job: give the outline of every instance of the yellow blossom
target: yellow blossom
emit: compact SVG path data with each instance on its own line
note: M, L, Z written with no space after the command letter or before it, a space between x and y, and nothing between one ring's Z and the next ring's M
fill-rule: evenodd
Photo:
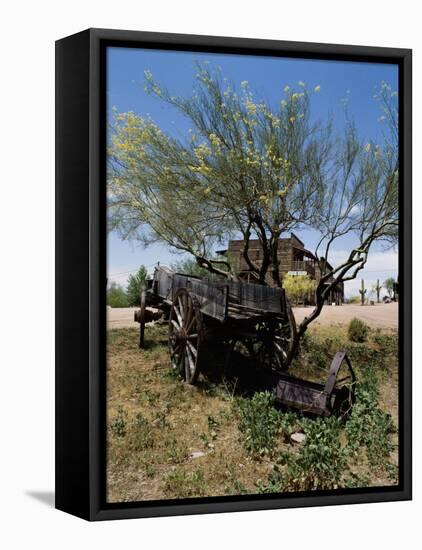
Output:
M291 89L290 88L287 84L284 88L284 92L288 93L287 92Z
M315 86L314 90L315 92L319 92L321 88L321 87L322 86L319 85Z
M219 140L218 136L212 133L210 134L209 135L209 139L213 146L218 147L221 145L220 138Z
M299 86L304 87L305 87L305 83L303 81L299 81L298 84Z
M371 144L369 143L367 143L364 148L366 152L369 152L371 149Z
M248 115L256 115L257 110L257 106L254 103L249 100L246 103L246 108Z

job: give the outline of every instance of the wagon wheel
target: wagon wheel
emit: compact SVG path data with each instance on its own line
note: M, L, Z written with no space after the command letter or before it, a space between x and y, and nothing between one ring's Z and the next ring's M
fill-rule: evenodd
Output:
M285 371L288 367L288 361L296 327L295 320L293 313L289 307L287 313L287 320L274 319L264 320L259 323L256 328L257 336L257 341L254 346L254 354L257 360L261 365L277 371Z
M355 402L356 376L347 357L345 361L343 361L337 373L335 384L335 391L337 398L337 402L335 407L341 415L345 415L349 413L351 408Z
M180 288L174 296L170 312L169 323L169 343L170 355L173 368L177 369L184 378L187 383L194 384L199 374L200 352L203 339L203 326L202 315L198 301L186 288Z
M144 341L145 323L145 316L146 300L146 296L145 291L142 291L140 297L140 308L138 316L139 321L140 325L139 344L139 348L144 348L145 340Z

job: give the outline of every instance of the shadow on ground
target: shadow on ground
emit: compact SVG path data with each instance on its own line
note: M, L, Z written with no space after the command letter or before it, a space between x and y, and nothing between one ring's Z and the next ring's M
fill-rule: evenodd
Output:
M55 493L52 491L26 491L26 495L34 499L51 508L54 508L55 504Z

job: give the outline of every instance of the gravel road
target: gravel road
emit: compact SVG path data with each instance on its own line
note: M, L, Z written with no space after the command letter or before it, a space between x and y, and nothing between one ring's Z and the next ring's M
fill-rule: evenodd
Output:
M387 328L398 328L398 303L384 304L383 303L372 306L362 306L353 304L349 304L341 306L325 306L319 317L315 322L324 325L335 323L347 323L354 317L360 318L372 327ZM108 329L112 329L125 328L130 327L135 328L139 326L134 320L134 311L138 308L107 308ZM297 322L299 322L312 311L312 307L301 307L293 309Z

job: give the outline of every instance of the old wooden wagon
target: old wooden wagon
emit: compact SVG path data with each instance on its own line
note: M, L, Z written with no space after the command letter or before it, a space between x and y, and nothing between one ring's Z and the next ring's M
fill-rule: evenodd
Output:
M226 350L226 363L230 364L230 356L234 349L240 347L262 370L262 374L269 380L276 398L285 405L318 414L328 415L334 410L344 410L353 403L355 377L352 367L344 352L338 353L331 366L326 384L322 385L290 377L286 373L288 351L295 326L294 318L283 289L243 282L206 280L174 272L162 265L155 269L153 278L147 281L147 289L142 292L140 309L135 312L135 321L140 323L139 347L144 347L145 323L160 317L169 323L169 349L171 362L188 384L194 384L204 367L219 346L224 345ZM348 371L339 384L337 375L344 365Z

